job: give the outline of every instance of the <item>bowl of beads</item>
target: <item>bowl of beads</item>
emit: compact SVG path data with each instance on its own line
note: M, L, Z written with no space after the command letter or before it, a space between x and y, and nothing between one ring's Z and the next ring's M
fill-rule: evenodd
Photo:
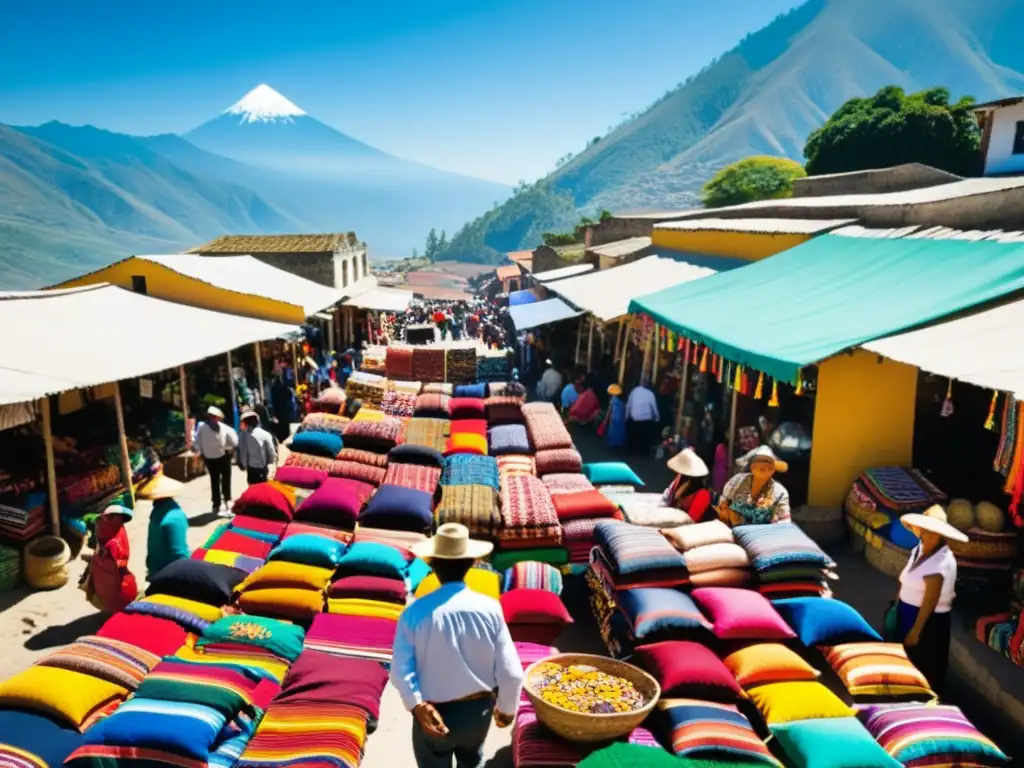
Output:
M525 671L524 689L534 708L541 723L554 733L569 741L580 743L596 743L614 740L628 735L645 720L656 705L661 692L657 681L641 669L619 660L588 654L557 654L531 664Z

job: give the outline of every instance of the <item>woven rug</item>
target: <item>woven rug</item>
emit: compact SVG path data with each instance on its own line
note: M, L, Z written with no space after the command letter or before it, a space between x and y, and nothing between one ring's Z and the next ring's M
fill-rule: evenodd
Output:
M385 364L385 368L386 376L390 379L402 379L407 380L413 378L413 348L405 346L389 346L386 351Z
M406 430L404 443L408 444L428 447L440 452L444 451L451 423L448 419L415 417L410 420Z
M475 382L477 373L477 366L476 349L471 347L456 347L447 350L447 364L446 381L457 384L462 384Z
M433 347L414 347L413 352L413 366L411 378L424 382L445 382L445 372L446 350Z
M442 470L434 466L430 466L410 464L389 464L382 484L396 485L433 494L437 491Z
M496 539L502 525L502 519L498 507L498 496L494 488L484 485L444 486L440 503L435 512L435 519L438 525L446 523L461 523L468 528L471 536L492 541Z

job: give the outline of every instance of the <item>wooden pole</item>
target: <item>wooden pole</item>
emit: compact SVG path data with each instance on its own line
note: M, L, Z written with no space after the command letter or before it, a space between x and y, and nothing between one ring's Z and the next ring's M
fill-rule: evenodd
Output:
M679 435L681 430L687 391L689 380L689 374L690 356L684 352L684 357L682 373L682 378L680 384L679 405L678 403L675 424L675 429L674 434Z
M114 398L115 402L115 410L117 422L122 474L133 509L135 502L135 494L132 479L132 472L127 440L123 410L123 406L119 382L115 382Z
M300 384L299 375L299 362L296 342L291 342L291 347L293 363L293 372L296 387Z
M229 378L229 382L231 406L232 413L231 424L236 428L238 427L237 420L237 394L233 374L233 366L232 353L230 350L226 353L227 361L227 367Z
M588 343L587 350L587 372L591 373L592 358L594 335L594 327L595 323L594 318L591 318L589 325Z
M257 341L254 345L256 359L257 377L260 395L260 403L265 402L266 396L264 388L263 359L261 342Z
M642 382L645 376L646 376L650 359L653 340L653 333L648 338L644 348L644 352L640 377Z
M49 506L51 526L51 533L55 536L60 536L60 531L59 499L56 482L55 461L54 455L50 400L48 396L40 399L39 404L42 420Z
M574 358L574 366L578 366L580 357L582 337L583 335L583 328L585 316L581 315L578 326L577 335L577 339Z
M185 427L185 441L187 450L191 450L192 446L192 432L188 427L189 415L188 392L188 383L185 366L183 364L179 369L179 378L182 406L182 410Z
M624 338L624 330L626 326L626 320L624 319L619 322L613 353L617 356L620 354L620 347L622 346Z
M653 332L652 373L650 383L653 389L656 385L660 356L660 346L659 325L655 323Z
M620 357L619 368L618 382L621 387L624 383L624 372L629 349L629 342L631 335L631 330L627 329L624 335L622 349Z
M732 395L728 433L728 443L727 476L731 477L733 473L733 468L735 461L735 446L737 406L738 390L732 389Z
M328 352L333 352L335 349L335 324L334 315L332 314L331 320L323 322L327 326L328 342Z

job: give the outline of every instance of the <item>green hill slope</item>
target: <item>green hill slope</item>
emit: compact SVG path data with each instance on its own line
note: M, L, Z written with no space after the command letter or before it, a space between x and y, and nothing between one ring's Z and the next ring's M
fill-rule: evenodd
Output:
M785 155L801 161L805 138L848 98L870 94L890 83L913 91L936 85L948 86L956 97L967 94L983 100L1024 92L1024 48L1015 43L1014 34L1024 20L1024 0L811 0L745 40L655 104L510 201L470 223L459 232L442 258L485 260L495 258L495 251L535 247L543 230L568 227L581 213L590 215L603 208L612 210L685 208L697 204L699 188L719 167L753 154Z

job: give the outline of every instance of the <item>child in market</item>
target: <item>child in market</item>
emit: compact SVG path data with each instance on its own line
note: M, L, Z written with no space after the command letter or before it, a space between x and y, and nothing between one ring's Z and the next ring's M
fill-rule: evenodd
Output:
M95 526L97 546L88 568L84 585L88 601L104 613L117 613L138 597L139 591L136 579L128 568L130 548L125 523L133 518L133 511L125 506L111 505L98 517Z

